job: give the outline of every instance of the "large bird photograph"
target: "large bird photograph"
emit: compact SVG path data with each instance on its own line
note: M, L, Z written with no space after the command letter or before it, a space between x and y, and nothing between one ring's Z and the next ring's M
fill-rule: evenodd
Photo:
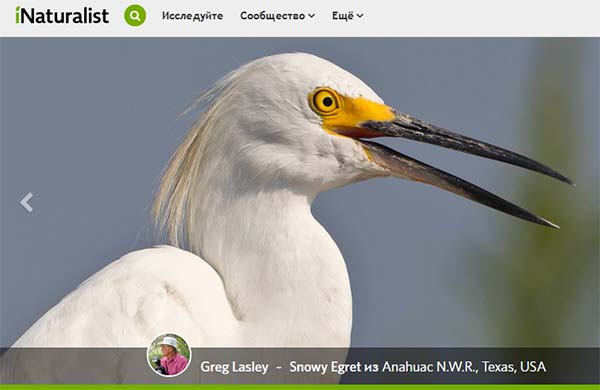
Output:
M598 90L597 45L585 39L211 39L37 39L5 40L2 46L2 269L1 342L4 347L145 347L160 334L177 334L194 347L365 347L598 346ZM30 191L30 212L18 203Z

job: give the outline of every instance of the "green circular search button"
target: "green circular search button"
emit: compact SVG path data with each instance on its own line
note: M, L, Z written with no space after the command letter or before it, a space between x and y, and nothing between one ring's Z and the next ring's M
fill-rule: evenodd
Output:
M136 27L142 25L145 21L146 17L146 13L145 9L141 6L137 4L132 4L125 9L124 15L124 19L128 25Z

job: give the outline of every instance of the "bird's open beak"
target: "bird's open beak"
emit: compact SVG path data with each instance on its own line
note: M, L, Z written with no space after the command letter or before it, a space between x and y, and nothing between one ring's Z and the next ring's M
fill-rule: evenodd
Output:
M558 226L460 178L402 154L387 147L364 139L382 136L400 137L432 144L504 162L538 172L574 186L571 180L542 164L526 157L499 147L457 134L421 121L404 114L396 113L394 119L382 121L368 121L361 123L355 134L351 132L344 132L346 136L354 138L361 143L369 158L389 172L393 176L410 179L432 185L516 217L542 225L558 228Z

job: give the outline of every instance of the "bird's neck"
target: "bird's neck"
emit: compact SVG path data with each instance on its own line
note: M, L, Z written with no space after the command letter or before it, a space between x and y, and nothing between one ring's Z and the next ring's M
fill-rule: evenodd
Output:
M192 246L221 276L234 313L248 333L242 337L244 342L259 345L308 345L345 346L349 344L351 325L351 296L349 280L343 257L331 237L312 215L310 207L315 194L297 189L288 183L283 187L264 185L258 187L255 181L247 179L245 174L213 175L203 183L205 191L198 192L199 199Z

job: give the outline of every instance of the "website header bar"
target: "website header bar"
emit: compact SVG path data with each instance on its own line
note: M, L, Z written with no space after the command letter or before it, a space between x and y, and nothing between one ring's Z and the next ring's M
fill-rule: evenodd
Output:
M68 37L72 36L95 37L128 36L203 37L275 36L288 37L358 36L371 37L394 36L530 36L538 37L559 36L600 36L600 25L598 21L600 2L596 0L573 0L569 1L547 0L452 0L404 0L396 1L372 0L368 2L304 0L300 2L268 1L257 3L237 1L212 1L174 0L167 2L109 0L83 5L78 0L8 0L0 3L2 17L0 35L17 37L38 36Z

